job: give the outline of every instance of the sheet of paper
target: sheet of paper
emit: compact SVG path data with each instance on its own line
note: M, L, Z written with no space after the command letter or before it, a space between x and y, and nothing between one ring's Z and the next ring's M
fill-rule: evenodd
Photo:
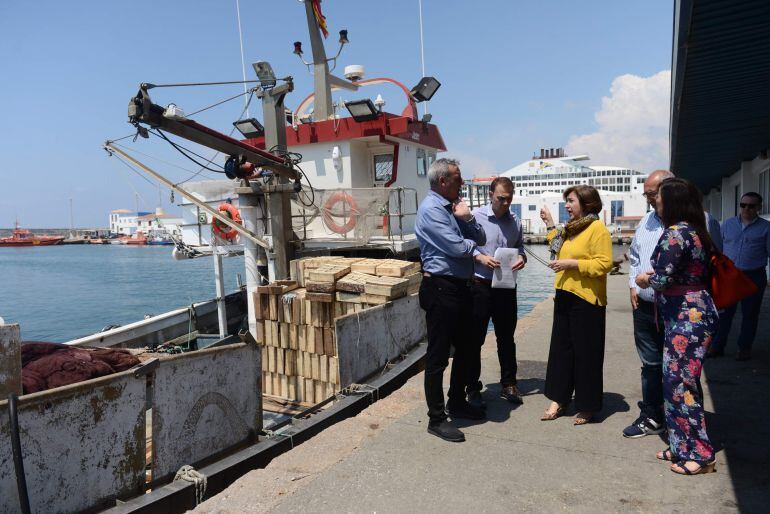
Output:
M500 268L494 270L492 280L491 288L505 288L512 289L516 287L517 275L518 271L512 271L512 266L518 259L519 253L517 248L498 248L493 256L500 264Z

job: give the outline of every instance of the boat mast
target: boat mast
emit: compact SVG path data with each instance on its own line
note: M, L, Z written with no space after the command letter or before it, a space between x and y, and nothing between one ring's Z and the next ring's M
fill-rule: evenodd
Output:
M333 109L330 84L328 79L329 71L328 63L322 38L321 31L316 20L311 0L304 1L313 59L314 91L314 119L321 121L328 119L333 113Z
M422 77L426 77L425 68L424 48L423 27L422 2L423 0L418 0L419 14L420 43L421 67ZM423 102L424 110L424 114L428 115L428 101Z

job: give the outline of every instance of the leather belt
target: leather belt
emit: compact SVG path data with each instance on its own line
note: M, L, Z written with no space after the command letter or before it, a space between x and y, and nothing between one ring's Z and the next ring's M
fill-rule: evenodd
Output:
M435 275L428 272L423 272L423 277L427 278L442 279L457 284L467 286L470 284L470 279L465 279L447 275Z
M491 286L492 282L492 280L474 276L471 281L475 284L482 285Z

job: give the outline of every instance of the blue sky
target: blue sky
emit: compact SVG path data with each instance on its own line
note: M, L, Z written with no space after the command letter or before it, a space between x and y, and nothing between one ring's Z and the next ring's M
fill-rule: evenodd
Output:
M158 205L159 191L103 152L101 142L131 133L125 110L139 83L240 80L241 68L235 0L201 1L87 1L65 2L47 0L38 2L0 1L0 94L4 101L0 121L0 227L11 226L16 215L26 227L63 227L69 225L69 199L73 198L75 226L106 226L108 212L115 208L134 208L137 192L141 211ZM507 169L531 156L540 147L568 146L571 140L589 148L594 162L639 167L665 165L665 149L650 158L650 152L621 152L619 146L634 146L634 126L646 134L654 124L659 148L668 120L657 113L654 122L627 111L638 94L656 107L640 110L666 113L668 99L644 93L648 78L670 68L672 9L670 0L605 1L423 0L426 71L443 82L430 108L452 155L464 160L463 175L482 175ZM391 76L411 86L420 79L418 0L325 0L322 5L331 31L326 51L336 51L337 30L347 27L351 44L343 51L340 65L364 64L368 77ZM269 59L278 75L293 75L296 88L286 101L293 108L310 92L313 80L292 52L292 41L301 40L310 52L303 6L295 0L241 1L247 74L252 75L250 61ZM152 93L156 104L176 103L189 112L239 92L241 85L210 88L164 89ZM244 105L234 100L195 119L227 133ZM187 168L196 169L152 139L136 143L135 148ZM630 127L624 141L595 141L612 128L611 115ZM147 160L174 180L184 180L190 173ZM382 90L389 109L399 113L402 103L395 90ZM160 201L170 211L168 191L163 190Z

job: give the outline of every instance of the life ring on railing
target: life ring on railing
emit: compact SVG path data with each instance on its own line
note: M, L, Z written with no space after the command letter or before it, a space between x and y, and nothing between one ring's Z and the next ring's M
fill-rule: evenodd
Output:
M231 241L237 237L238 232L234 229L218 219L214 217L212 224L212 228L215 234L219 237L226 240ZM226 215L236 223L240 224L242 220L238 209L231 204L227 203L223 203L218 206L218 210L222 213Z
M323 219L326 226L332 231L339 234L345 234L352 230L356 225L359 213L357 204L355 200L349 193L342 191L337 191L329 196L323 207ZM350 216L347 222L343 226L335 221L335 216L332 212L333 207L339 203L347 204Z

